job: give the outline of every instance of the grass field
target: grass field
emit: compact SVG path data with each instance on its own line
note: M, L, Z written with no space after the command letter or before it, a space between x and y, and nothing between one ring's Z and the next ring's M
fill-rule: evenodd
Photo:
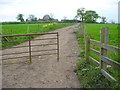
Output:
M108 34L109 38L108 36L108 42L111 46L112 45L118 46L118 28L117 30L118 26L117 24L86 24L86 32L90 35L92 39L99 40L100 42L100 28L104 27L108 27L109 32L108 30L109 36Z
M59 23L54 22L50 23L44 23L30 24L25 23L27 24L8 24L2 25L2 30L1 34L3 35L10 34L21 34L36 33L42 33L51 31L55 30L59 28L63 28L63 27L72 25L72 23ZM24 40L28 39L28 38L24 36L25 37L20 36L22 37L17 37L13 38L15 37L3 38L2 41L2 46L3 48L8 47L22 43L23 42L19 42L9 43L9 41L16 40L20 41L18 40Z
M108 38L108 43L109 45L118 46L119 41L118 38L118 28L117 30L118 26L117 24L86 24L86 31L90 36L91 38L96 40L100 41L100 28L104 27L108 27L108 35L109 33ZM113 53L113 51L109 51L108 54L109 52L108 56L109 58L113 58L112 59L117 61L120 62L118 58L118 52L117 51ZM99 57L91 52L90 55L91 53L91 57L92 56L99 60ZM100 49L96 46L93 46L93 48L97 49L98 50Z
M45 23L31 24L26 24L28 23L24 24L8 24L2 25L2 34L21 34L32 33L41 32L39 33L44 32L46 32L54 30L60 28L71 25L71 23L58 23L55 22L51 23Z
M107 69L107 73L108 72L114 77L118 80L117 81L116 83L112 83L105 78L101 73L99 69L95 69L96 66L91 61L90 64L87 64L85 58L85 41L82 35L80 35L82 29L79 29L79 31L78 29L76 33L75 31L77 38L78 42L81 48L80 55L79 54L80 58L79 60L78 58L77 65L77 73L78 77L82 83L82 86L85 87L99 88L97 87L107 88L105 87L109 88L113 87L114 88L119 87L120 89L120 77L119 79L120 75L118 69L117 69L114 67ZM100 41L100 28L103 27L108 27L109 31L107 32L109 32L108 43L111 45L118 46L119 42L118 37L118 25L116 24L85 24L86 31L87 33L90 37L90 38ZM118 52L108 51L108 57L116 61L120 62L120 58L119 57ZM96 59L100 62L99 59L100 57L97 55L91 52L90 51L90 56L91 56ZM97 50L100 50L98 46L91 45L91 47ZM84 69L89 69L85 71L83 71L81 70Z

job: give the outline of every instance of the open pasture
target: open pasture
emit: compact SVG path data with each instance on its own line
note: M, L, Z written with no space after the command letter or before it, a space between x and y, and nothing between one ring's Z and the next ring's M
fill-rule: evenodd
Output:
M2 34L24 34L31 33L35 33L40 32L38 33L52 31L53 30L67 26L72 25L69 23L59 23L53 22L51 23L44 23L30 24L25 23L27 24L8 24L2 25Z
M49 23L43 23L31 24L25 23L27 24L8 24L2 25L2 32L0 32L4 35L9 34L22 34L37 33L42 33L47 32L58 29L58 28L62 28L66 26L73 25L70 23L60 23L53 22ZM12 38L14 37L3 38L2 41L2 47L8 47L22 43L23 42L20 42L8 43L14 40L20 41L21 40L26 40L30 39L28 38L24 36L25 37L16 37Z
M118 32L118 25L116 24L86 24L85 27L86 25L86 30L87 34L91 37L89 38L100 41L100 29L103 27L108 27L108 44L110 45L117 46L117 48L119 43ZM118 61L119 62L120 62L119 59L118 52L116 51L117 52L109 51L108 52L108 57L113 59L114 60ZM94 55L91 51L90 55L91 53L91 57L92 55L95 59L99 60L99 58L95 53ZM91 46L97 50L100 50L98 46L93 46L95 45Z
M108 34L109 32L108 38L108 42L111 46L112 45L118 46L118 41L119 43L118 38L118 25L116 24L86 24L86 31L90 36L91 38L96 40L100 40L100 28L104 27L108 27L108 31L109 29Z

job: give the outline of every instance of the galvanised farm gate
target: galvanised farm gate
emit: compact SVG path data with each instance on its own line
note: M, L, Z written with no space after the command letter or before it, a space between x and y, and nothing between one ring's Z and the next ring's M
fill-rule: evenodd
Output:
M59 61L59 37L58 32L54 32L52 33L40 33L24 34L19 34L5 35L1 35L2 40L2 44L3 48L2 49L3 51L7 49L10 49L8 52L6 50L2 55L2 60L5 61L15 59L28 57L29 59L29 63L32 63L32 57L34 56L38 56L49 55L56 54L57 58L57 61ZM53 47L46 48L42 48L42 46L51 46ZM10 51L11 49L15 49L15 48L19 50L15 51L10 52L12 51ZM19 43L22 42L21 44L17 45L14 45L14 46L11 44L18 43ZM11 45L11 47L7 48L5 47L4 49L4 46L7 46L7 43L9 47ZM41 42L43 41L48 43L39 43L37 43L41 41ZM32 50L32 48L37 48L36 50ZM34 44L33 42L37 41L35 42L38 42ZM39 50L40 46L42 49ZM21 39L24 37L26 39ZM22 43L27 43L25 44L21 45L23 44ZM52 40L50 41L48 42L48 40ZM27 49L26 50L26 51L23 50ZM47 52L45 53L44 53L42 52ZM35 53L37 54L32 54ZM50 53L46 53L48 52ZM38 37L40 38L37 38Z

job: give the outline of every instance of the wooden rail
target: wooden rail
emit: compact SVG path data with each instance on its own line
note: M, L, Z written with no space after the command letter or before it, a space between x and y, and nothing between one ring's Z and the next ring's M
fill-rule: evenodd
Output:
M91 61L93 62L98 66L100 66L101 71L104 76L110 81L112 82L117 80L116 79L110 75L107 71L107 68L108 64L112 66L117 67L119 70L120 68L120 63L111 59L107 57L107 54L108 50L115 51L120 51L120 48L115 46L109 45L108 44L108 28L102 28L100 31L100 41L95 40L91 39L90 39L88 35L86 36L85 37L86 41L85 39L86 43L85 41L85 54L86 60L87 62ZM90 55L90 51L91 51L96 54L99 55L100 59L100 62L92 57L88 55ZM92 44L100 47L100 51L98 51L90 47L90 44Z
M120 63L113 60L107 57L103 56L99 57L101 58L101 60L108 64L109 64L118 68L119 70L120 68Z
M90 51L94 52L95 54L100 55L100 51L98 51L92 48L90 48Z
M89 59L93 62L98 66L100 65L100 62L99 62L95 59L89 56Z

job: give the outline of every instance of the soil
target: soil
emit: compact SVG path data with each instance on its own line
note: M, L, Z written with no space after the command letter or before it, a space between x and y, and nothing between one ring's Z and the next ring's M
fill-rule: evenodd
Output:
M79 50L80 50L75 36L73 32L78 29L78 24L71 26L55 30L51 32L58 32L59 34L59 39L60 55L59 62L57 62L57 58L55 53L55 55L37 56L32 57L32 62L33 63L29 64L29 59L27 58L20 58L12 60L3 60L2 71L2 87L5 88L79 88L81 87L80 84L79 80L78 80L75 72L76 62L79 52ZM14 48L10 48L2 51L3 54L20 52L21 51L28 51L28 48L19 48L21 49ZM49 45L47 46L32 47L32 50L51 49L56 48L56 46ZM41 40L36 41L32 41L32 44L38 45L42 43L42 44L47 43L53 43L57 40L49 40L47 41L43 40ZM34 39L38 39L48 37L55 37L51 35L42 35L44 36L39 36ZM29 42L25 42L23 43L17 46L27 45L28 43ZM32 54L40 55L38 54L43 54L44 52L43 52L37 52ZM26 54L21 54L16 56L28 55L27 52ZM15 57L15 55L11 55L10 57ZM6 56L2 58L7 58L9 57L7 56ZM45 52L45 53L52 53L50 52ZM52 51L53 53L56 51ZM24 63L19 63L22 62ZM16 47L15 45L14 47ZM15 64L12 64L13 63Z

